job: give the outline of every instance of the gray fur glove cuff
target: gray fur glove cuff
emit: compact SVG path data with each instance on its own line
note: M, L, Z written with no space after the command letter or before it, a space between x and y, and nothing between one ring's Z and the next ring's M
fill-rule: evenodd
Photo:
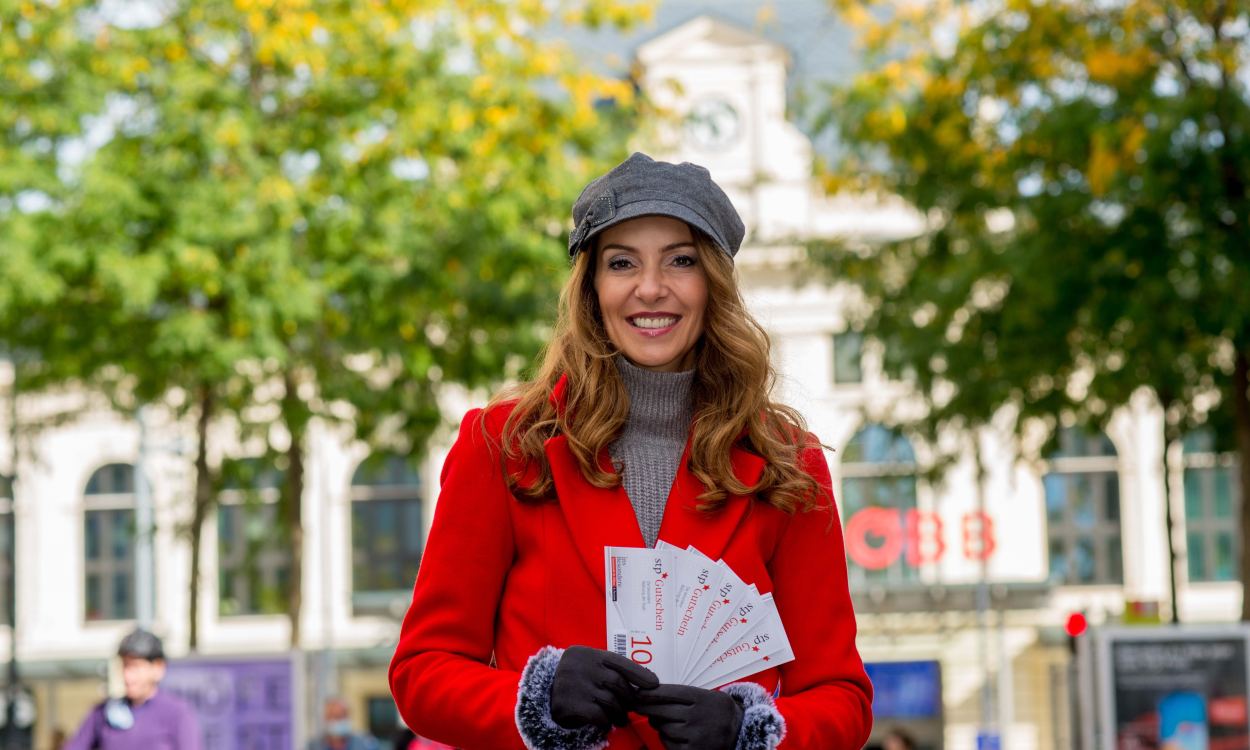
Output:
M554 722L551 713L551 689L557 667L563 654L563 650L546 645L529 659L521 675L515 712L516 725L526 747L530 750L602 750L607 747L606 733L594 727L567 729Z
M730 695L741 703L744 709L743 718L736 745L734 750L775 750L785 736L786 728L784 719L776 707L772 697L762 686L751 682L741 682L723 686L720 690Z

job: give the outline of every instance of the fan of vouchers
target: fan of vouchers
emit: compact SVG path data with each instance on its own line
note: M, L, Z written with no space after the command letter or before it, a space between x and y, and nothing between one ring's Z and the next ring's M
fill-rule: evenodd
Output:
M793 653L771 594L760 594L755 586L744 583L723 560L712 560L693 548L682 549L661 541L653 548L605 547L605 589L608 649L652 670L660 681L713 689L794 659Z

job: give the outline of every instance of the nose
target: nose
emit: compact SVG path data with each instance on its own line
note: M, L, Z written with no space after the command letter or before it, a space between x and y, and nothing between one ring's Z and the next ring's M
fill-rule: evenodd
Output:
M640 301L649 303L662 298L666 295L667 289L662 269L658 264L647 264L643 268L638 278L638 282L635 291L635 295Z

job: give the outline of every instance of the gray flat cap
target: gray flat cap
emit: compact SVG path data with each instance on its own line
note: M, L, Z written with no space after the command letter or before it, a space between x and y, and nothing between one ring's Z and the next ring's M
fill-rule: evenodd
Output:
M664 215L682 220L706 234L732 258L740 248L746 231L742 220L726 194L712 179L706 168L687 162L675 164L655 160L644 154L636 152L623 162L585 187L573 206L574 229L569 238L569 255L574 257L595 235L620 222L646 215Z

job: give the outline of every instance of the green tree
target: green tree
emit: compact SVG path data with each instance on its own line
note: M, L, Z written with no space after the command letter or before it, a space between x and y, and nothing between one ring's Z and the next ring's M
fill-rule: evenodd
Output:
M192 648L197 644L200 532L213 510L221 478L208 459L209 425L227 418L284 460L278 515L293 564L286 604L293 646L300 643L302 512L308 430L315 420L351 424L359 440L419 452L440 419L437 396L446 383L478 387L518 372L543 342L539 321L549 317L563 259L561 241L574 191L622 153L634 101L629 83L586 70L568 49L536 32L553 23L629 24L649 13L648 3L484 0L456 3L402 1L235 0L162 4L159 19L120 19L88 4L59 19L92 52L70 76L106 93L92 126L74 132L102 141L73 169L58 163L64 195L49 213L57 220L38 239L68 257L51 268L62 285L38 339L56 343L46 358L107 391L123 409L154 401L168 404L197 421L196 487L190 523Z
M1250 294L1250 192L1250 97L1246 94L1248 4L1221 0L1127 0L1121 3L1003 1L986 4L833 1L862 34L867 69L833 94L823 123L837 132L844 150L826 174L829 187L900 196L925 218L920 235L867 248L828 242L814 254L837 274L863 285L871 312L864 327L884 344L886 372L914 383L930 408L920 427L931 435L945 427L975 429L999 413L1015 414L1017 430L1032 417L1053 421L1063 411L1098 425L1141 388L1150 388L1164 407L1166 444L1174 443L1185 429L1213 417L1233 422L1241 470L1243 550L1250 550ZM1241 580L1250 581L1250 554L1242 553ZM1218 414L1208 415L1212 395L1218 397ZM1246 597L1242 619L1250 619L1250 597Z

